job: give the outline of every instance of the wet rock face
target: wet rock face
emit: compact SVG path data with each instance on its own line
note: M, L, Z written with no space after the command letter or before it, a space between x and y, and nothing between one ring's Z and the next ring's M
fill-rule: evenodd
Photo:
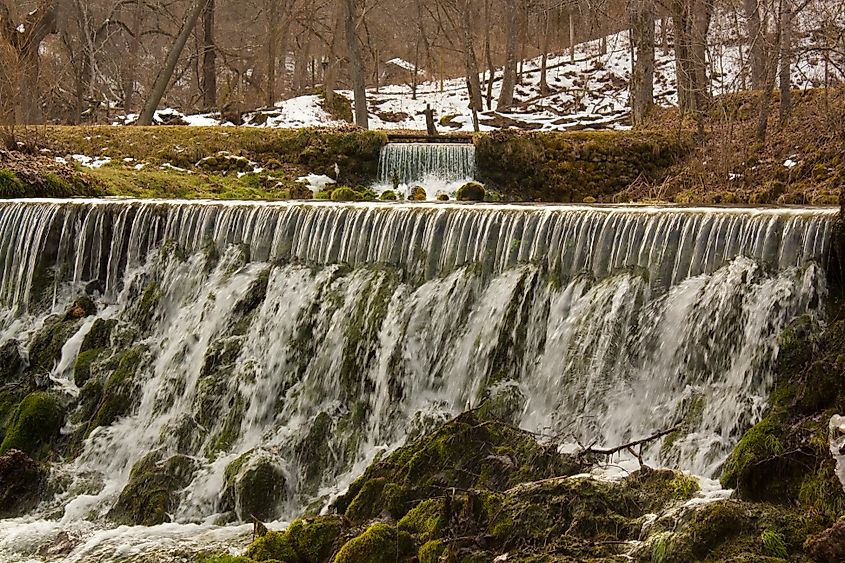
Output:
M0 457L0 519L18 517L28 512L37 506L46 477L46 472L31 458L20 450L11 450Z
M288 498L287 482L288 476L278 459L266 452L256 450L245 454L230 464L225 470L226 483L221 502L224 510L233 510L241 521L248 521L255 519L262 521L272 521L281 517L284 503Z
M163 460L164 456L161 452L151 452L133 466L128 483L123 490L116 504L109 513L109 518L120 524L152 526L170 521L170 515L178 508L179 492L190 484L197 467L196 461L186 456L176 455Z

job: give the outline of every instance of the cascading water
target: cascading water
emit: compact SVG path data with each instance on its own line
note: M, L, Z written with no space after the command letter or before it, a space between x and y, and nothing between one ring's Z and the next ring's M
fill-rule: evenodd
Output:
M393 189L397 187L406 191L410 187L420 185L424 186L432 199L438 192L453 194L458 187L474 178L476 169L475 160L475 146L470 143L389 143L382 148L379 163L379 183L383 189Z
M439 421L491 398L522 427L587 443L617 445L685 421L681 431L643 452L647 461L712 477L745 428L760 418L772 385L778 335L789 322L804 314L819 314L826 293L824 267L835 210L668 209L640 207L274 204L114 201L0 202L0 296L2 341L25 342L86 290L100 306L96 315L78 322L45 382L74 411L62 432L65 440L80 443L52 472L53 496L24 519L0 521L0 558L21 561L62 530L75 530L87 538L66 560L107 559L128 530L109 530L109 516L134 467L152 452L159 460L189 460L192 470L166 525L143 533L210 543L245 529L215 524L248 520L227 492L227 468L269 463L283 486L274 516L287 519L346 484L379 452L398 445ZM108 380L121 368L112 353L132 367L125 411L107 423L83 413L92 383L78 378L80 349L101 318L113 325L108 348L89 370Z

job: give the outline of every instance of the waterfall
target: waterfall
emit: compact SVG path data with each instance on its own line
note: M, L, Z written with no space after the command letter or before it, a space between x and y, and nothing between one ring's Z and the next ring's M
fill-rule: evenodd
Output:
M140 347L131 407L123 416L91 433L57 473L57 496L40 509L45 514L64 513L64 522L102 519L128 481L131 467L151 451L189 456L199 467L171 516L178 523L211 522L226 510L221 500L227 466L249 451L271 458L286 479L287 493L279 513L287 518L356 475L374 455L487 398L521 427L575 442L617 445L684 422L683 430L643 452L647 462L714 476L745 428L761 418L773 385L778 333L804 314L821 315L826 289L824 272L835 210L550 206L507 206L171 202L165 201L0 201L0 340L25 339L85 291L96 297L99 318L116 322L112 347ZM81 322L50 374L53 385L79 410L73 365L93 320Z
M379 163L379 183L388 186L393 186L395 182L409 186L422 185L427 188L446 189L451 185L463 183L473 179L475 174L475 146L470 143L389 143L382 148Z

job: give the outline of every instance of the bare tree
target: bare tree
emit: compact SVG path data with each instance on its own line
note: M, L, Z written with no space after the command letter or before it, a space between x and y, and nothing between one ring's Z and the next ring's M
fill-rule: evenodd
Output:
M17 123L26 124L41 122L40 100L38 82L40 68L39 49L45 38L57 32L58 8L56 0L40 0L36 8L27 14L26 18L16 26L5 0L0 0L0 38L9 48L12 54L13 66L5 71L13 73L11 92L15 99L13 120Z
M156 110L167 89L181 54L201 14L205 8L208 0L197 0L188 13L182 27L181 31L171 49L164 65L160 70L140 116L137 121L137 125L144 126L151 125Z
M503 74L502 85L497 107L499 111L507 110L513 105L514 93L517 75L517 39L520 32L519 27L520 18L517 8L514 6L506 11L505 18L506 23L505 27L506 57Z
M217 53L217 49L215 43L215 20L216 0L208 0L202 13L203 30L202 47L202 65L201 88L203 96L203 107L207 111L217 108L217 71L216 67Z
M364 129L368 129L368 113L365 82L361 47L357 32L358 6L357 0L343 0L345 8L345 28L354 96L354 112L356 125Z
M655 28L655 8L653 0L630 0L631 33L634 47L634 54L633 69L630 88L631 96L632 121L635 126L641 124L651 111L654 101Z

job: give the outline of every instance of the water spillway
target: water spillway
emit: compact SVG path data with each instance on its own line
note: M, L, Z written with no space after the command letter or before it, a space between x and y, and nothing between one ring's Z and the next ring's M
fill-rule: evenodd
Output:
M614 446L683 423L682 430L643 452L647 461L713 477L744 429L760 418L773 385L778 334L801 315L821 315L834 210L544 206L237 203L84 200L0 202L0 344L15 340L23 349L87 292L97 305L96 314L66 325L71 332L38 384L63 398L69 412L61 442L70 444L56 470L56 494L32 515L63 514L62 521L109 521L134 468L146 458L190 460L192 470L169 517L181 524L250 519L227 488L227 468L268 461L283 485L272 516L288 518L354 476L379 451L396 446L455 414L491 399L498 412L526 429L579 442ZM108 384L120 373L122 408L106 419L97 408L108 402ZM90 363L81 363L82 349L105 322L112 330Z
M379 161L379 182L385 185L403 184L411 186L421 184L427 187L445 188L452 184L467 182L473 179L476 171L475 156L475 146L470 143L389 143L382 148Z

